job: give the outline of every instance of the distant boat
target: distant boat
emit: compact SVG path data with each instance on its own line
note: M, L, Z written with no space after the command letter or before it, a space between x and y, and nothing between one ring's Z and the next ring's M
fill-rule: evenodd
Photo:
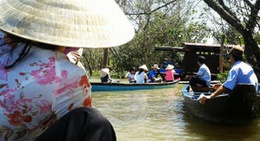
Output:
M138 84L136 83L105 83L95 82L91 82L93 92L98 91L124 91L137 90L154 89L169 88L173 86L173 85L178 83L179 81L180 80L176 80L172 82L167 82L149 83Z
M201 119L212 122L216 123L231 124L245 124L250 122L255 118L259 117L260 113L260 96L256 94L254 85L240 84L234 88L231 94L223 94L219 95L212 99L208 99L204 105L201 105L198 98L202 93L209 96L212 92L211 91L205 92L195 92L191 89L189 85L186 85L182 90L182 95L183 95L186 108L195 116Z

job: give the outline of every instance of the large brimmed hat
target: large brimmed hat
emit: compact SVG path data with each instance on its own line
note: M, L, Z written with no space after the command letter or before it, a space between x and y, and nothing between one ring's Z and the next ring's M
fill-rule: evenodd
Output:
M101 73L100 73L102 77L107 76L105 75L109 74L109 70L110 72L109 68L103 68L102 70L101 68Z
M152 68L160 69L158 65L156 64L154 64Z
M139 69L143 69L144 71L148 71L148 69L146 65L143 65L139 67Z
M170 70L174 68L174 66L170 64L169 63L165 69L168 70Z
M232 54L234 56L241 57L243 54L244 50L241 46L237 45L233 46L232 48L228 53L228 54Z
M134 29L130 22L114 0L0 0L0 29L11 34L27 39L38 42L55 45L69 47L98 48L104 48L118 46L128 42L134 37Z

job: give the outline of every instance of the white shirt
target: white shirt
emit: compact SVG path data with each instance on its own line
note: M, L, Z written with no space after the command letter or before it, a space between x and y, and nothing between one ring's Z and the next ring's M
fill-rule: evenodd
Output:
M136 84L137 83L144 83L145 81L144 80L147 76L148 75L144 72L141 72L140 75L138 70L135 75Z
M125 77L128 78L129 82L130 82L130 81L135 79L135 74L133 74L130 72L128 72Z

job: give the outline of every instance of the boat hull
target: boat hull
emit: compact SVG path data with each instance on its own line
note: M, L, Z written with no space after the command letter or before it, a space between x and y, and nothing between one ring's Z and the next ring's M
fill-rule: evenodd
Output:
M142 84L132 83L107 83L91 82L93 92L98 91L123 91L138 90L155 89L169 88L173 86L175 84L179 82L179 80L177 80L172 82L154 83L146 83Z
M254 87L249 86L242 86L242 87L238 89L234 89L232 93L230 94L222 94L212 99L208 99L204 105L201 105L198 99L199 95L202 94L209 95L213 92L192 92L188 84L182 90L183 98L184 96L185 105L190 112L195 116L201 119L208 121L217 123L232 124L244 124L248 123L252 121L252 119L257 118L259 115L259 104L260 100L259 96L257 96L254 90Z

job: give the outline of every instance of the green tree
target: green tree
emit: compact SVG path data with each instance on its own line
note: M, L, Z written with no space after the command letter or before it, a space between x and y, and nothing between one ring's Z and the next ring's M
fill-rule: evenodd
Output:
M167 54L167 56L161 52L156 52L154 48L157 46L181 46L183 42L205 42L205 38L209 36L209 31L206 26L206 21L194 21L194 15L198 14L196 10L194 10L197 2L191 2L184 0L135 0L131 1L123 0L116 0L129 19L133 24L136 31L136 34L133 40L126 44L122 45L118 47L110 48L108 51L108 59L107 63L113 66L115 70L114 72L118 72L120 78L126 70L133 66L139 67L140 65L145 64L149 67L156 63L160 64L166 58L174 58L176 61L179 56L180 55L175 53L171 54ZM88 70L100 70L104 63L102 60L104 60L103 52L102 48L97 50L86 50L84 53L84 59L81 59L86 63L84 63Z
M260 49L257 42L257 38L259 34L259 30L260 24L259 22L260 18L259 14L260 4L260 0L255 0L251 1L247 0L242 0L238 2L237 0L231 0L227 1L221 0L204 0L205 3L214 10L231 26L241 35L245 46L245 53L247 61L252 65L253 65L254 69L258 75L259 78L260 74L260 58L259 53L260 55Z
M133 22L136 28L136 33L135 37L129 44L125 45L119 47L119 51L122 56L123 61L129 66L138 66L146 63L149 67L155 63L160 63L164 60L165 56L160 52L155 52L154 47L157 46L181 46L181 42L205 42L204 39L208 36L209 32L204 22L195 22L190 18L197 12L194 10L194 4L183 1L171 0L173 1L151 0L146 0L144 1L131 1L129 5L134 5L133 8L126 8L129 9L135 9L132 11L127 11L126 14L135 22Z

